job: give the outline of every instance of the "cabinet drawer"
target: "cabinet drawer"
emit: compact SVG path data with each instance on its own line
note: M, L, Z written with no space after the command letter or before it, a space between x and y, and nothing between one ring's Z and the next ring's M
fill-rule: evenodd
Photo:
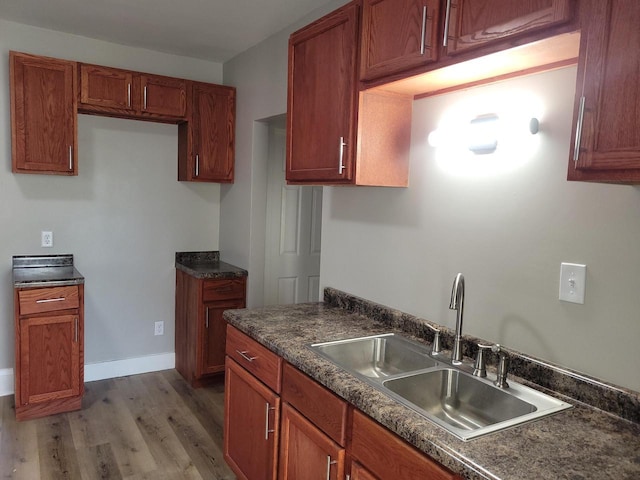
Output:
M203 301L206 302L231 299L243 299L245 296L245 278L235 278L231 279L227 279L205 280L203 286Z
M233 359L275 392L280 393L281 389L282 367L282 359L271 351L232 326L227 326L226 354Z
M400 478L408 480L421 480L427 478L433 480L459 480L459 477L430 458L425 454L419 451L399 437L360 412L356 410L353 415L352 444L352 455L372 473L379 478L383 479L390 478ZM393 452L394 462L389 462L389 452Z
M341 399L324 387L306 375L285 362L283 369L282 390L281 396L283 401L288 402L338 444L344 446L346 441L347 402Z
M20 315L25 315L37 313L79 308L79 294L78 285L72 286L50 287L41 288L25 289L18 292Z

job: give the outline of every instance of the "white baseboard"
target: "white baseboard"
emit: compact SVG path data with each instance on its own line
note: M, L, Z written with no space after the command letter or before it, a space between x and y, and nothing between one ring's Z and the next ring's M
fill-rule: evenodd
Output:
M3 396L9 395L14 393L14 372L12 368L8 368L4 369L0 369L0 397Z
M84 375L85 382L88 382L112 378L151 372L175 368L175 353L165 353L140 357L89 364L85 364ZM0 396L10 395L14 393L14 374L13 369L0 369Z

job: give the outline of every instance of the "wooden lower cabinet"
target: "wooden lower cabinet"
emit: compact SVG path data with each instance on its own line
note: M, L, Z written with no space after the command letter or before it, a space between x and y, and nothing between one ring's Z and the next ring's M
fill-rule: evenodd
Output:
M282 407L281 434L279 480L323 480L327 479L340 480L344 479L345 455L345 449L332 440L317 427L304 417L288 404L284 403Z
M390 479L419 480L458 480L459 477L407 443L399 437L356 409L353 414L351 453L352 457L360 462L373 475L383 480Z
M225 389L224 457L238 478L252 480L271 479L288 480L343 480L347 473L352 480L393 480L397 479L420 480L462 480L458 476L355 408L316 381L232 326L228 326Z
M366 470L363 466L356 462L351 464L351 469L350 480L379 480L373 474Z
M224 458L239 479L256 480L272 480L276 478L277 466L280 406L279 396L227 356L225 382Z
M15 330L16 334L15 349L16 364L15 373L15 407L17 420L25 420L80 409L84 392L83 285L60 287L26 288L15 289Z
M215 375L224 373L225 368L226 323L223 317L224 310L245 308L246 277L241 277L214 279L202 279L194 277L178 269L176 275L176 332L175 336L176 368L183 377L195 387L199 387L205 384Z

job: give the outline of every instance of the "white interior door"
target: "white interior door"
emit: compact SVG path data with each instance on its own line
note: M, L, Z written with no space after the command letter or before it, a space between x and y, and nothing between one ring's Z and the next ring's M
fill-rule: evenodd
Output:
M265 263L265 305L300 303L319 300L319 281L321 242L322 187L285 185L285 160L286 134L283 121L270 123L269 134L269 155L267 197L267 215Z

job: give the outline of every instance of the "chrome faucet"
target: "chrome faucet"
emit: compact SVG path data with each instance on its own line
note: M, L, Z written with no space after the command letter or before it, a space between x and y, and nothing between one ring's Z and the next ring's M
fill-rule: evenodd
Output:
M449 308L457 311L456 320L456 324L454 342L452 353L452 360L453 364L458 364L462 363L462 346L461 344L462 336L464 298L465 286L463 274L458 273L455 278L452 288L450 305Z

